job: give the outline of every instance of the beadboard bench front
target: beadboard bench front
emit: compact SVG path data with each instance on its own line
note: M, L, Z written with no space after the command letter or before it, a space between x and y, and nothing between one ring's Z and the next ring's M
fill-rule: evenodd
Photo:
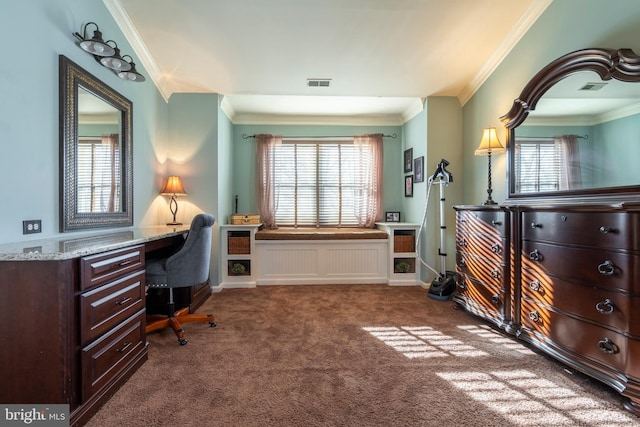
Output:
M387 260L388 252L388 234L378 229L312 229L298 229L259 230L256 234L255 240L257 271L257 285L343 284L371 284L388 282Z

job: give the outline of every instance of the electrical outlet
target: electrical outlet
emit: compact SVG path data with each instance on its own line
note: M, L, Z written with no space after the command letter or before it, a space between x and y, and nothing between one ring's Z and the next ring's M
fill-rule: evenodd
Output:
M24 220L23 223L23 234L28 234L41 233L41 220L37 219L39 220Z

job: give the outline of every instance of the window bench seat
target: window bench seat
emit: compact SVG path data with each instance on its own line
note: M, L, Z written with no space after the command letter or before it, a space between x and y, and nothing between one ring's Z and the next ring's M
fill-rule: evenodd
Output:
M344 284L368 284L388 282L387 266L388 246L388 236L386 232L376 229L348 228L283 228L274 230L259 230L255 235L257 285Z
M348 240L371 239L388 239L387 233L379 229L359 228L281 228L272 230L263 229L257 232L255 238L257 240Z

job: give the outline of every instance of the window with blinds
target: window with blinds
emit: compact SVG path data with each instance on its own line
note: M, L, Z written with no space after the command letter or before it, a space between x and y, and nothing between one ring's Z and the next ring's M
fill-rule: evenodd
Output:
M363 149L350 142L284 142L275 149L273 172L276 194L276 222L281 226L356 226L358 222L356 216L357 193L365 190L359 182L360 172L371 167L372 156L370 149Z
M547 138L521 140L516 139L515 144L515 149L518 154L515 158L514 166L515 170L515 193L526 193L550 191L556 191L562 188L563 172L566 167L566 162L564 156L564 152L560 144L556 144L553 139Z
M121 210L120 160L120 150L117 140L89 138L80 138L78 142L77 161L77 207L78 213L105 212L116 212Z

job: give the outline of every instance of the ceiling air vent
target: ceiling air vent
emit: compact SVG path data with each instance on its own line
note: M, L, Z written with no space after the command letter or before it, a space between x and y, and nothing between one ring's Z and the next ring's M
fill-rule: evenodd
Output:
M329 87L331 83L331 79L307 79L307 86L310 87Z
M603 87L607 85L607 83L605 82L588 82L582 87L578 90L585 91L596 91L602 89Z

